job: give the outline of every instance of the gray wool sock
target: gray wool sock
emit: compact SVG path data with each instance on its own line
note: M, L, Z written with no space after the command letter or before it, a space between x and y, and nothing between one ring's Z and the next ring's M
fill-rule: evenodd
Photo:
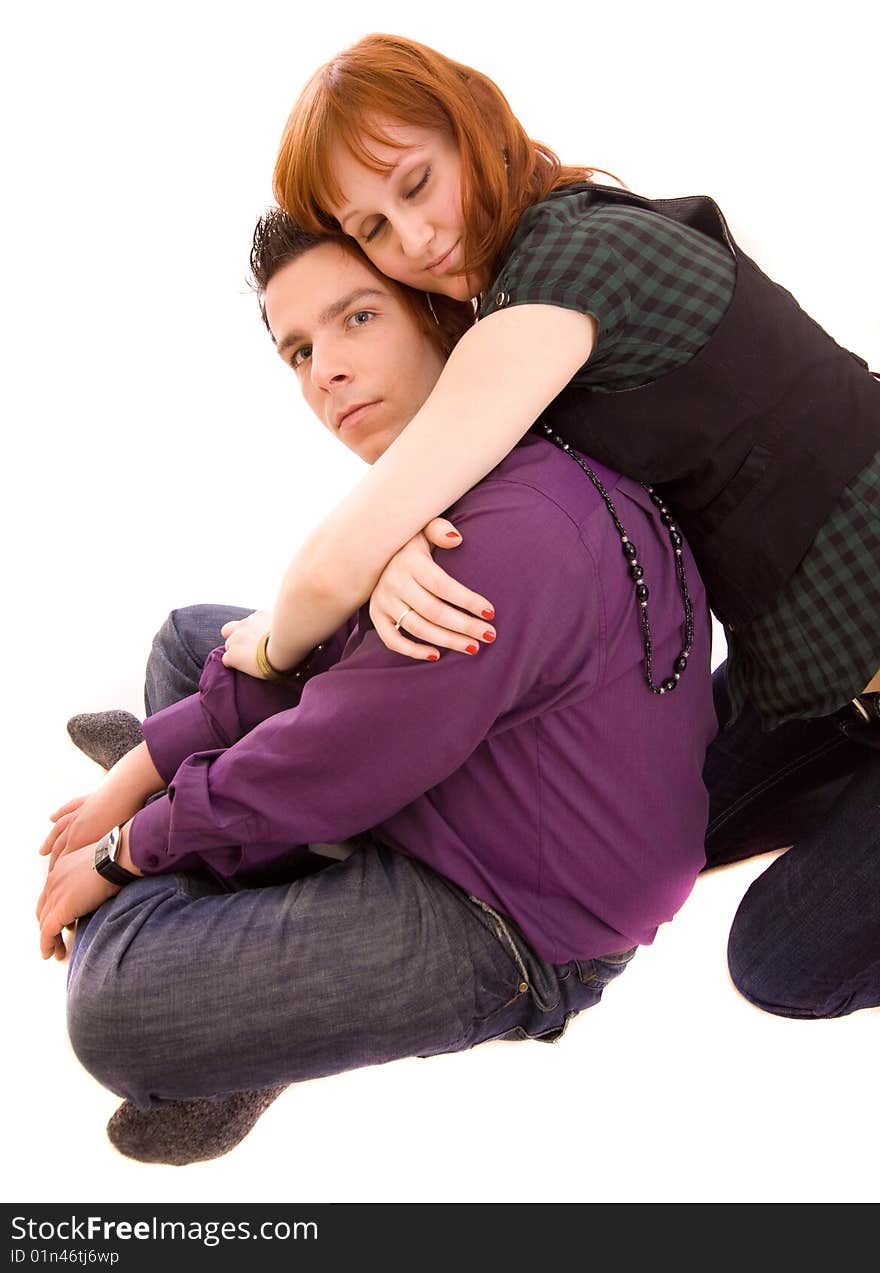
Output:
M144 740L142 724L132 713L122 710L109 710L100 712L77 714L67 722L67 731L75 745L91 759L105 769L109 769L124 755Z
M236 1093L223 1097L170 1101L151 1109L141 1110L129 1100L124 1100L107 1124L108 1137L117 1150L125 1156L144 1162L180 1165L221 1157L240 1143L253 1127L260 1116L285 1088L280 1086Z

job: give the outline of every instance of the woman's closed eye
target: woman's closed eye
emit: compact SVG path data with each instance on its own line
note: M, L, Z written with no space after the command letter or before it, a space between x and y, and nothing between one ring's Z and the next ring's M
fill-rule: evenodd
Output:
M427 185L431 175L432 170L430 165L427 165L422 176L416 185L403 196L407 199L412 199L420 193Z
M431 165L427 165L415 186L404 193L404 200L412 200L424 190L430 180L432 173ZM364 236L364 241L371 244L387 225L387 219L382 215L376 221L371 228Z

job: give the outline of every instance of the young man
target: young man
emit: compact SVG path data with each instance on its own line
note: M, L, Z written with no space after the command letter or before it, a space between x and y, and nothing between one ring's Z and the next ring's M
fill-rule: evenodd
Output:
M557 1039L571 1015L598 1002L605 986L680 908L703 864L708 797L700 774L716 726L710 679L710 626L704 593L689 551L643 488L595 464L600 491L574 456L533 434L449 511L463 540L444 561L466 591L477 579L505 618L505 634L474 658L447 652L436 662L409 659L379 642L365 605L291 677L260 680L224 667L218 614L208 615L206 649L189 651L195 668L212 645L196 693L165 707L187 684L171 655L154 653L145 739L117 763L97 792L62 815L45 847L53 857L39 908L43 955L64 957L63 928L79 917L69 973L68 1028L79 1059L99 1080L125 1098L113 1136L125 1153L161 1161L190 1161L228 1150L273 1096L290 1082L399 1058L465 1049L492 1037ZM438 377L450 342L417 297L375 272L351 244L306 237L282 215L271 212L258 224L252 259L269 332L323 426L372 464L407 425Z

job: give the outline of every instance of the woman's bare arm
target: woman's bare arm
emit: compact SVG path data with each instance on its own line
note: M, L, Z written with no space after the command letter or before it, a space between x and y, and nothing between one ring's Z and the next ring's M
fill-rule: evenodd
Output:
M495 312L467 332L458 343L432 393L412 421L351 492L314 531L288 567L274 607L268 658L276 668L292 667L367 600L389 559L434 517L444 511L496 466L510 451L590 356L598 326L591 316L554 306L526 305Z

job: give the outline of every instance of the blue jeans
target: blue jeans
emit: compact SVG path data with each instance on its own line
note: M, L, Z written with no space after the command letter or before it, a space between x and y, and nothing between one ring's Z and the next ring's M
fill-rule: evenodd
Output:
M283 1084L401 1058L462 1050L492 1038L556 1040L573 1014L598 1003L607 984L624 970L634 950L554 966L540 959L515 925L419 862L364 835L343 861L305 853L295 875L256 887L203 872L147 877L129 884L97 911L78 922L68 977L68 1028L74 1050L85 1067L106 1086L144 1109L169 1099L186 1099ZM207 653L218 644L221 623L248 611L202 606L174 612L157 635L148 667L145 697L150 712L194 690Z
M706 843L707 869L791 845L751 885L738 908L729 936L728 961L732 981L747 999L769 1012L803 1019L838 1016L880 1004L880 719L865 725L850 706L830 717L791 722L764 734L757 714L747 706L731 727L724 664L713 675L716 712L722 729L708 751L704 773L711 800ZM157 638L148 670L148 691L158 698L192 692L207 651L219 642L220 619L211 607L194 607L171 616ZM184 685L182 667L192 680Z
M805 1019L841 1016L880 1003L880 749L880 723L862 724L850 706L830 717L790 722L763 734L757 714L747 707L729 729L730 708L723 666L714 673L715 704L722 729L707 754L704 776L710 795L710 818L706 842L707 869L790 845L750 886L736 912L728 942L728 965L734 984L749 1001L774 1014Z
M210 605L196 605L175 610L170 613L154 638L146 669L144 697L146 715L150 715L196 692L204 665L210 652L224 643L220 630L227 621L247 617L253 610L238 607Z

